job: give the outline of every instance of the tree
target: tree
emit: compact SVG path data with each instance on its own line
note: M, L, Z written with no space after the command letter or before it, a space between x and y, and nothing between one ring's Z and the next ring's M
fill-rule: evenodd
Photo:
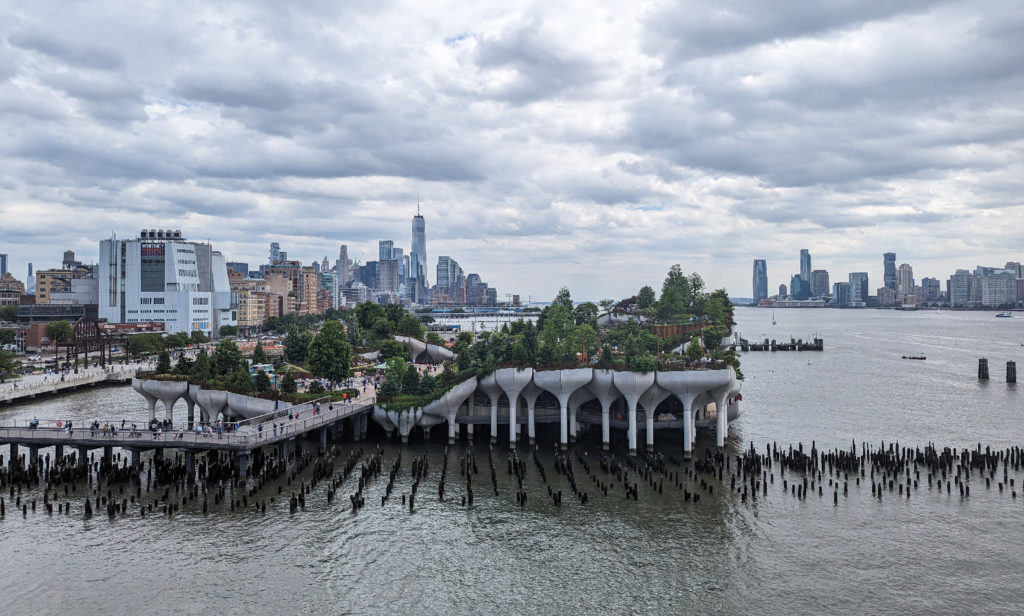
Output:
M169 352L166 350L162 350L159 354L155 371L159 374L166 374L171 372L171 362Z
M208 355L205 349L200 349L195 361L192 365L191 373L191 377L197 381L204 382L212 380L213 376L211 363Z
M291 372L286 372L281 382L281 391L284 393L293 394L297 392L297 385L295 377Z
M253 355L252 359L254 364L265 364L270 363L262 345L262 342L258 340L254 349Z
M342 381L350 375L351 355L351 347L347 341L343 327L339 321L330 320L324 323L309 347L307 359L308 367L313 374L333 382Z
M420 395L427 395L433 392L433 391L436 386L436 378L429 374L425 374L421 380L419 381L416 393Z
M538 352L538 360L544 363L553 362L562 362L570 360L575 357L575 342L574 338L575 326L570 309L566 308L564 303L554 303L545 309L547 315L544 321L544 326L540 333L540 348Z
M359 325L363 330L370 330L377 320L386 318L384 308L378 304L367 302L357 306L355 310Z
M603 312L609 312L612 307L616 302L612 299L606 299L599 300L599 306Z
M15 342L15 331L10 329L4 329L0 331L0 344L11 344Z
M304 364L307 360L307 356L313 337L311 333L307 330L300 330L294 329L289 331L285 339L285 357L287 361L297 364Z
M599 307L595 304L591 302L584 302L577 305L573 311L574 318L576 325L582 325L586 324L594 328L597 326L597 318L599 311Z
M17 311L17 306L13 305L7 305L0 308L0 321L16 322L18 320Z
M703 350L700 344L699 339L695 337L686 347L686 357L692 360L699 360L703 354Z
M238 392L247 393L253 391L253 382L247 370L239 362L232 374L231 384Z
M178 332L180 333L169 334L163 337L163 347L166 349L175 349L189 346L191 342L189 335L183 332Z
M216 346L213 352L211 360L214 376L227 376L231 375L238 369L242 362L242 354L233 340L222 340Z
M173 373L184 376L190 375L193 366L193 362L189 360L185 354L179 354L178 361L175 366Z
M190 334L190 341L194 344L200 344L204 343L209 342L209 338L200 330L193 330Z
M59 320L48 323L45 329L47 337L53 342L62 342L70 339L72 335L72 325L66 320Z
M253 383L254 391L261 392L271 391L272 387L271 382L266 372L262 370L258 370L254 376Z
M311 383L307 390L308 393L319 394L325 393L325 389L323 385L318 381L313 381L315 382Z
M219 332L220 336L233 336L237 335L237 326L225 325L220 327Z
M163 349L163 341L160 334L152 333L146 334L138 334L129 336L125 343L125 349L131 357L136 358L145 355L156 353Z
M416 393L420 382L420 375L418 370L414 366L406 367L401 386L403 393L412 394Z
M440 346L444 346L445 342L436 332L427 332L425 340L429 343Z
M375 339L380 340L388 339L392 337L392 327L390 321L384 318L380 318L372 324L370 330Z
M396 330L401 320L407 316L411 316L400 304L387 304L384 308L385 318L392 323Z
M0 382L15 371L17 365L14 359L14 354L8 351L0 350Z
M637 307L642 310L647 309L655 303L655 291L648 285L646 285L641 288L636 297Z
M405 344L395 340L385 340L381 346L379 358L382 362L393 357L406 358L409 356L409 351Z
M421 320L410 314L405 313L397 323L395 329L396 333L405 336L410 336L415 338L422 339L425 332L425 328Z
M557 294L551 305L559 305L564 307L571 313L573 309L573 302L568 288L562 287Z

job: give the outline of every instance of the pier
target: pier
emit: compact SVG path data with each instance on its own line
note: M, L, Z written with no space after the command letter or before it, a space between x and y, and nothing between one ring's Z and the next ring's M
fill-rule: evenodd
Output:
M250 456L269 446L276 446L281 456L294 449L294 439L307 435L317 436L323 449L326 445L329 431L339 436L343 429L343 421L348 420L356 441L366 435L367 418L375 402L373 396L344 403L333 403L327 398L291 406L238 422L228 422L218 431L198 431L189 429L153 430L143 425L133 431L129 429L130 423L115 431L96 430L84 425L69 428L62 420L50 420L14 425L0 426L0 445L9 445L11 460L17 460L21 446L28 448L28 460L38 460L40 448L55 447L55 459L63 458L66 448L78 450L77 460L80 465L88 464L90 450L103 449L103 459L109 461L115 447L131 452L131 466L140 468L142 452L151 450L159 458L166 449L181 450L186 454L187 467L194 465L196 453L229 452L234 457L240 477L246 477ZM110 425L122 426L122 421L107 421Z
M752 342L744 338L739 338L731 345L734 350L739 350L744 352L759 351L824 351L823 339L815 337L812 341L808 342L801 339L792 338L787 342L780 342L775 339L771 339L765 338L761 341L756 341Z
M42 395L66 393L84 387L92 387L98 384L129 384L136 373L138 366L115 366L100 368L80 369L78 374L73 373L61 376L56 374L46 375L47 380L28 383L23 382L5 383L0 384L0 403L10 404L27 401Z

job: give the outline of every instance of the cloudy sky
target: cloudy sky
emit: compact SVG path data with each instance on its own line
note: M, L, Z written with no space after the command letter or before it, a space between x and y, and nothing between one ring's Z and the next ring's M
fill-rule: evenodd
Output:
M407 248L418 195L426 218L430 260L446 253L505 293L548 299L565 283L577 298L624 297L646 282L658 286L673 262L738 296L750 296L751 259L767 258L772 287L798 271L798 250L805 246L836 281L856 269L870 272L872 289L881 284L881 252L892 250L920 276L947 276L954 268L1024 259L1024 3L837 0L826 2L563 2L455 4L387 1L113 2L83 3L0 0L0 252L10 253L12 271L23 278L26 262L52 268L69 247L85 260L96 259L99 239L149 228L175 228L194 239L208 239L232 260L262 263L272 240L301 261L335 257L342 242L354 257L375 258L379 238Z

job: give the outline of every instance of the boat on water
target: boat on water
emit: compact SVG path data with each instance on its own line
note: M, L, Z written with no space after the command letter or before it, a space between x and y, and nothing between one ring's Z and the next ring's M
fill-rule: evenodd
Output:
M1000 312L995 315L996 317L1001 318L1011 318L1014 316L1009 312Z
M902 359L917 360L926 360L926 356L912 356L904 355L903 354Z

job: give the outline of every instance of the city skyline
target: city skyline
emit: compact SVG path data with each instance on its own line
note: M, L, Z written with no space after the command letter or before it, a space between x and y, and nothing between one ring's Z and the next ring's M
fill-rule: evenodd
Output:
M790 246L805 247L831 271L867 271L872 281L882 280L877 254L889 249L913 264L918 277L941 277L958 268L1017 261L1024 242L1020 140L1019 19L1009 2L855 3L834 7L657 5L577 4L523 8L481 3L438 19L436 6L409 4L345 6L212 5L199 12L169 2L147 13L43 2L11 6L0 30L0 126L8 137L0 148L0 252L10 255L9 271L23 276L28 262L51 267L50 254L69 248L86 260L97 259L95 241L116 229L171 227L216 244L231 261L261 263L272 240L306 263L349 245L351 259L370 259L380 238L405 239L418 198L431 223L430 254L457 255L501 289L550 300L564 284L580 298L627 297L645 283L658 288L669 265L676 263L740 298L749 295L750 255L768 259L772 288L794 273L771 265L790 260ZM422 264L432 278L436 261Z

